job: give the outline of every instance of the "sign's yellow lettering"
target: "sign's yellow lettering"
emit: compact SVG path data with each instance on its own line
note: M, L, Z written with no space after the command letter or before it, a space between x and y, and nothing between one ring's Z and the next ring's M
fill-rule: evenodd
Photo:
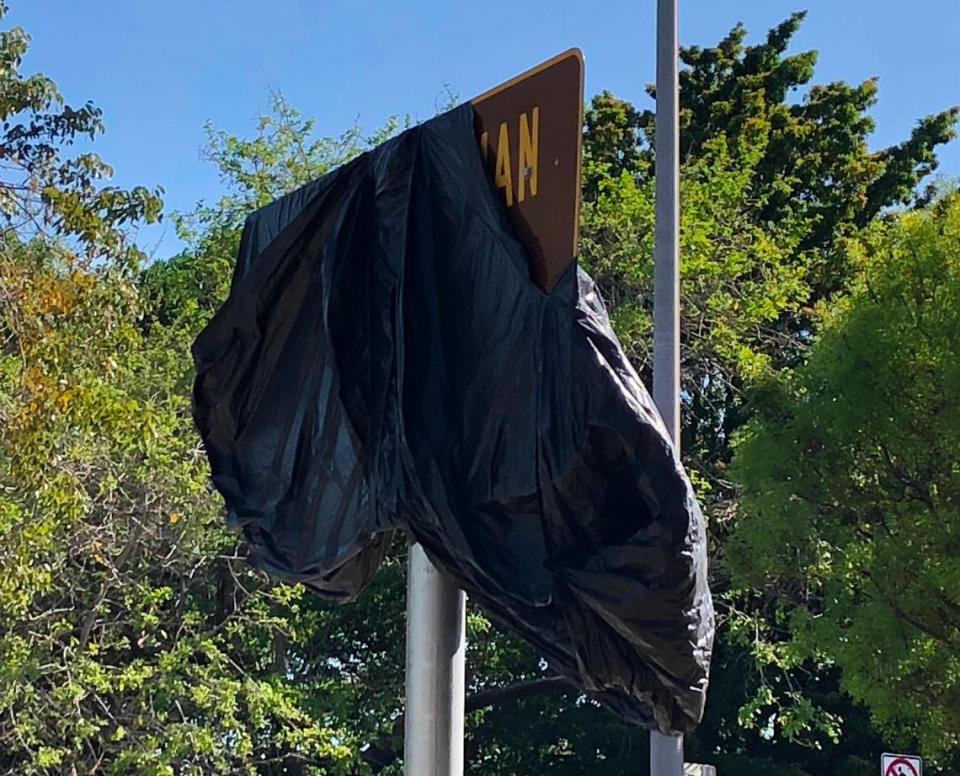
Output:
M550 290L578 252L578 213L580 201L580 160L583 129L583 57L577 49L571 50L472 100L474 132L491 195L496 198L529 254L531 278L541 289Z
M539 131L539 107L532 107L532 122L528 122L527 113L520 114L519 128L518 191L517 201L522 203L525 198L526 185L529 180L531 197L536 196L538 187Z
M513 191L511 166L508 127L506 122L500 122L495 165L494 181L496 186L503 189L508 208L513 205Z
M508 121L500 122L493 165L494 181L497 188L502 190L507 207L512 207L515 201L519 203L523 202L529 197L536 197L538 193L539 171L540 107L535 106L530 111L519 114L517 130L518 145L515 149L517 153L517 189L514 190L512 158ZM490 140L488 131L483 131L480 135L479 141L481 157L486 165L490 162Z

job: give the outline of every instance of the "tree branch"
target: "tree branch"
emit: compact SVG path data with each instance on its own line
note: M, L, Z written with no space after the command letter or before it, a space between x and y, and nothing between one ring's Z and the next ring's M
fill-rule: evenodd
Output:
M553 676L489 689L477 693L467 698L465 704L465 712L470 713L482 709L528 698L552 692L560 692L571 688L565 677Z
M484 690L468 697L465 702L465 712L470 713L486 708L503 705L524 699L553 692L561 692L571 687L565 677L551 676ZM405 717L401 716L396 721L390 733L380 737L376 742L370 744L361 754L362 759L377 773L391 765L399 758L404 734Z

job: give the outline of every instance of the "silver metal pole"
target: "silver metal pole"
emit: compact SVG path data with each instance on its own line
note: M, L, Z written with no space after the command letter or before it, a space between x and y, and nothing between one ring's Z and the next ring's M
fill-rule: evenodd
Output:
M658 29L656 91L655 158L655 249L653 398L676 447L679 448L680 355L679 348L679 176L677 0L658 0Z
M684 764L683 736L667 736L655 731L651 731L650 738L650 776L683 776Z
M678 73L678 0L657 0L656 120L655 129L655 251L653 397L676 448L679 453L680 405L679 274L679 106ZM681 736L667 736L652 730L650 738L650 776L683 776L683 740Z
M413 544L409 552L407 599L406 690L404 729L404 773L408 776L463 776L464 691L465 687L465 595L434 567L419 544Z

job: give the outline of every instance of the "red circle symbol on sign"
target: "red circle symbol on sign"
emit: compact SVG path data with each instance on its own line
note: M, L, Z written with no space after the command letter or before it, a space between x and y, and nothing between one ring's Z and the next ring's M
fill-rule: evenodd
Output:
M913 764L905 758L899 757L890 762L886 769L884 776L920 776ZM908 770L893 770L898 766L903 766Z

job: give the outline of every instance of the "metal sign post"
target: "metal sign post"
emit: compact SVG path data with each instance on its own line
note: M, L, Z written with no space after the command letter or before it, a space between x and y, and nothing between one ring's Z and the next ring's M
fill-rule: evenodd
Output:
M655 130L655 240L654 321L653 398L679 454L680 378L679 306L679 118L678 69L678 0L658 0L657 9L656 119ZM683 739L679 736L667 736L652 730L650 738L650 776L683 776Z
M463 769L464 696L465 678L465 594L434 567L419 544L413 544L409 551L407 600L406 691L404 726L404 771L410 776L461 776Z

